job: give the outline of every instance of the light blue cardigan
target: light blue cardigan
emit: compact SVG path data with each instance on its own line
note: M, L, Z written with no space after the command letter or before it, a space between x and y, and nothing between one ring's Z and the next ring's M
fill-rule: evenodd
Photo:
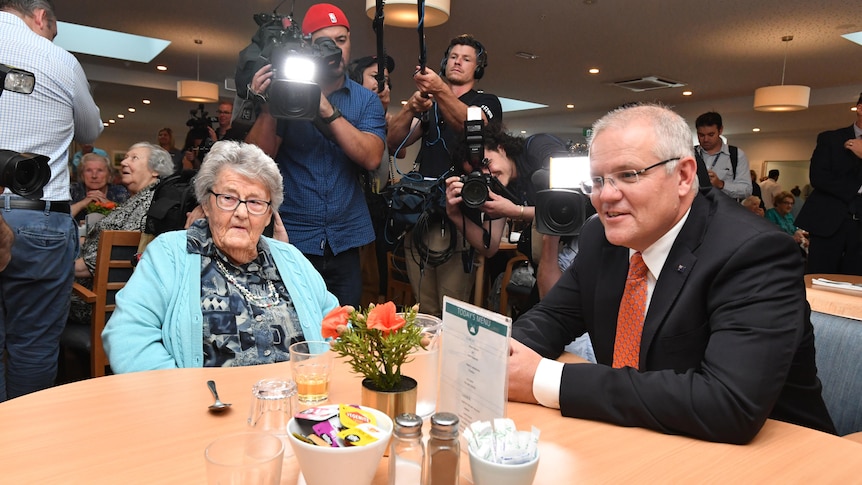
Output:
M201 255L186 252L186 231L176 231L161 235L150 243L128 283L116 296L116 308L102 333L103 342L112 370L116 373L183 367L201 367L203 362L203 320L200 301ZM324 281L308 260L293 246L265 237L283 281L295 306L303 333L307 340L321 340L321 324L324 316L338 305L336 297L327 291Z

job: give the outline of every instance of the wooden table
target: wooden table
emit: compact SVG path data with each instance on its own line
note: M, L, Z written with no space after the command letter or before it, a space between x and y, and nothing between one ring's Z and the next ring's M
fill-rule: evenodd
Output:
M853 283L862 283L862 276L833 274L809 274L804 276L806 287L806 297L813 311L845 317L862 321L862 292L812 285L812 279L821 278L837 281L845 281Z
M245 430L252 384L263 377L289 377L288 363L250 367L167 370L103 377L52 388L0 403L0 483L202 483L205 479L204 447L223 434ZM749 446L718 444L636 428L624 428L604 423L561 417L558 411L527 404L509 403L508 412L522 430L534 425L541 429L540 447L541 457L535 484L600 483L676 483L709 482L780 483L797 482L840 483L859 482L862 471L862 444L771 419ZM359 379L348 372L346 365L339 365L333 378L330 402L357 402L360 388ZM233 403L232 411L214 416L206 411L212 400L205 382L214 378L224 401ZM297 484L298 468L294 456L285 459L282 484ZM387 483L387 458L382 459L374 484ZM461 457L462 484L470 483L466 450Z

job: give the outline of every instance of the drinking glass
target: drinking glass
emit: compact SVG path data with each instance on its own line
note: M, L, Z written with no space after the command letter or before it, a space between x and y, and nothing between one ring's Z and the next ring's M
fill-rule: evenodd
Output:
M245 432L222 436L208 445L205 450L207 481L208 485L238 485L247 484L278 485L281 481L281 475L285 445L281 438L267 433Z
M431 340L425 349L418 349L407 358L412 360L402 365L402 375L411 377L418 382L416 412L420 417L427 418L435 412L439 383L439 352L441 340L442 320L435 316L421 313L416 316L415 323L421 327L424 335Z
M328 391L333 358L329 343L324 341L302 341L289 346L290 362L294 380L297 386L299 403L306 406L320 404L328 400Z
M269 378L258 381L252 388L252 403L247 423L256 430L271 433L283 437L287 432L287 424L293 415L295 406L293 402L296 398L297 392L297 387L293 380L288 379Z

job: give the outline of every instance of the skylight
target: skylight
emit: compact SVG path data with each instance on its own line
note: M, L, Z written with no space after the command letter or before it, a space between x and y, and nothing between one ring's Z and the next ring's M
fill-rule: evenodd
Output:
M510 112L526 110L543 108L547 107L547 105L524 101L502 97L499 97L499 100L502 106L502 112Z
M148 63L160 53L169 45L170 41L91 27L58 21L58 35L54 40L55 44L71 52L86 54L144 63Z
M862 31L858 32L841 35L846 39L852 42L862 45Z

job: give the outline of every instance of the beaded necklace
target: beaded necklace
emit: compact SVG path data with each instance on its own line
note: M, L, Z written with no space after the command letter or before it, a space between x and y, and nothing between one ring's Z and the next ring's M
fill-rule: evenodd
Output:
M239 283L233 275L229 272L218 258L213 258L218 268L225 278L239 290L249 303L255 306L263 308L268 308L276 305L280 302L280 297L272 281L267 279L267 285L269 289L269 294L265 296L260 296L252 294L250 290Z

